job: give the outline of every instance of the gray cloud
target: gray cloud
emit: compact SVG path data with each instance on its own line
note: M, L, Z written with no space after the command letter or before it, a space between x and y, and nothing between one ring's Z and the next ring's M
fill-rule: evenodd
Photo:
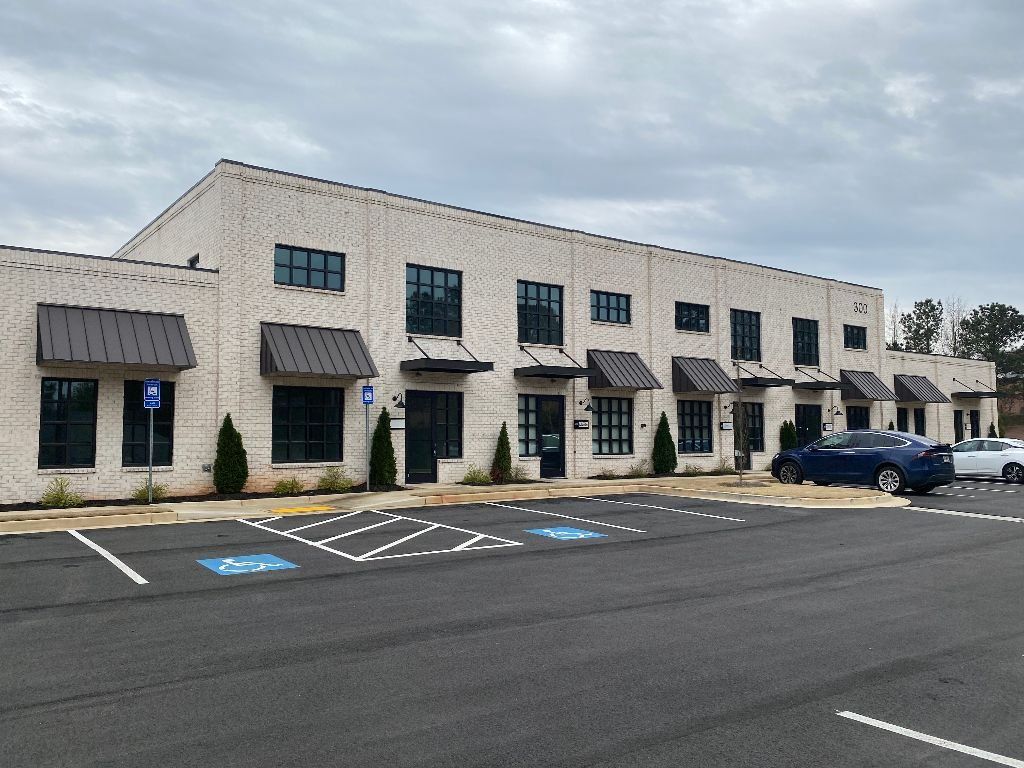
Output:
M18 0L0 7L0 242L108 253L223 157L551 223L878 285L900 300L960 293L970 302L1019 300L1024 281L1018 266L1024 196L1024 11L1016 0L831 0L696 0L668 3L481 2L393 3L248 3L82 4Z

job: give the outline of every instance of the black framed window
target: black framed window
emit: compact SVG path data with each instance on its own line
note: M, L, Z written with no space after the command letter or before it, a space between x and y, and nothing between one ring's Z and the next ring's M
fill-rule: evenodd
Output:
M462 295L462 273L458 271L412 265L406 265L406 297L407 332L446 336L461 337L462 333L461 301Z
M143 381L125 380L124 385L122 448L122 467L148 466L149 411L143 407ZM163 381L161 385L161 408L153 410L153 466L171 466L173 457L173 430L175 399L175 391L174 382Z
M41 384L40 422L38 468L86 468L95 466L98 380L84 379L44 378Z
M710 333L710 306L683 302L675 302L675 329L680 330L704 333Z
M764 452L765 448L764 435L764 404L757 402L743 402L746 419L746 430L748 439L749 449L751 453Z
M434 408L435 425L434 430L438 458L461 458L463 454L463 438L462 434L463 418L463 394L458 392L436 393Z
M847 428L851 430L866 429L870 429L870 407L862 406L847 406L846 413L846 418Z
M523 281L517 282L518 328L518 339L520 343L529 343L563 345L563 286Z
M592 399L593 414L592 449L593 455L616 455L631 454L633 450L632 414L633 400L629 398L596 398Z
M344 276L345 254L276 245L274 260L274 279L276 284L315 288L339 291L344 291Z
M793 355L794 365L805 366L819 366L819 324L817 320L798 318L792 318L793 330Z
M519 456L535 456L540 455L538 436L538 397L529 395L518 395L518 430Z
M711 453L713 448L712 437L712 403L708 401L679 400L677 404L678 422L679 427L678 436L678 453Z
M897 408L897 431L904 432L909 432L908 408Z
M343 389L289 386L274 386L272 402L272 463L321 462L342 461L343 418Z
M757 312L731 309L731 354L733 360L752 361L761 361L761 315Z
M914 408L914 431L916 435L926 436L926 412L925 408Z
M591 320L596 321L626 324L631 323L631 295L591 290Z
M862 326L844 325L844 347L848 349L867 350L867 328Z

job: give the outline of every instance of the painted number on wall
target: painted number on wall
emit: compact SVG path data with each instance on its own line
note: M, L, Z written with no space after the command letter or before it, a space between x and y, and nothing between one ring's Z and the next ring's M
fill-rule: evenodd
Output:
M868 304L863 302L854 302L853 304L854 312L860 314L868 314Z

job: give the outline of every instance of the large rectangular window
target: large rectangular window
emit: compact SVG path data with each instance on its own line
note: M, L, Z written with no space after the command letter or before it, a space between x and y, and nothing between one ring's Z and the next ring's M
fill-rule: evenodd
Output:
M462 430L463 422L463 395L459 392L435 393L434 412L435 423L433 432L436 446L436 454L438 458L461 458L463 454Z
M866 429L870 429L870 407L862 406L847 406L846 417L847 428L851 430Z
M925 408L914 408L914 431L916 435L926 436L926 412Z
M461 301L462 295L461 272L450 270L412 265L407 265L406 270L407 321L406 326L407 332L444 336L461 337L462 333Z
M272 463L317 462L337 462L342 460L343 412L343 389L289 386L273 386L272 443Z
M675 302L675 329L680 330L704 333L710 333L710 306L683 302Z
M746 429L749 447L750 452L755 453L760 452L764 452L765 448L764 437L764 404L756 402L743 402L746 419Z
M731 309L731 354L733 360L748 361L761 361L761 340L760 335L761 317L759 312Z
M600 398L594 397L592 401L593 412L592 451L594 455L618 455L631 454L633 450L632 413L633 402L632 398Z
M41 385L40 423L38 468L86 468L95 466L98 381L93 380L54 378L43 378Z
M631 295L591 290L591 317L592 321L608 322L612 323L627 324L631 323Z
M124 385L122 450L122 466L148 466L149 410L143 407L143 381L125 380ZM161 382L161 407L153 410L153 466L171 466L173 455L173 430L175 399L175 391L174 382Z
M274 279L276 284L316 288L338 291L344 290L344 254L276 245L274 261Z
M518 320L518 339L520 343L531 343L557 345L563 345L563 286L552 285L523 281L518 281L517 288Z
M908 413L908 409L900 407L897 410L897 431L904 432L909 432Z
M867 328L862 326L844 325L844 347L848 349L867 350Z
M679 454L692 453L712 453L712 403L708 401L698 401L680 400L677 405L679 430L678 449Z
M539 456L538 427L538 405L536 396L524 395L518 395L518 432L519 456Z
M792 318L793 330L793 355L794 365L801 366L819 366L819 324L816 320Z

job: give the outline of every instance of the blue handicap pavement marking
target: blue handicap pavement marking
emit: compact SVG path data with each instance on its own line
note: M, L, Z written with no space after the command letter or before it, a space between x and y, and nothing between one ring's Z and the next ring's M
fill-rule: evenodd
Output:
M257 555L243 555L225 558L201 559L196 562L222 576L264 572L298 568L299 566L270 554L259 554Z
M606 534L570 527L556 527L552 528L528 529L525 532L556 539L563 541L606 537Z

